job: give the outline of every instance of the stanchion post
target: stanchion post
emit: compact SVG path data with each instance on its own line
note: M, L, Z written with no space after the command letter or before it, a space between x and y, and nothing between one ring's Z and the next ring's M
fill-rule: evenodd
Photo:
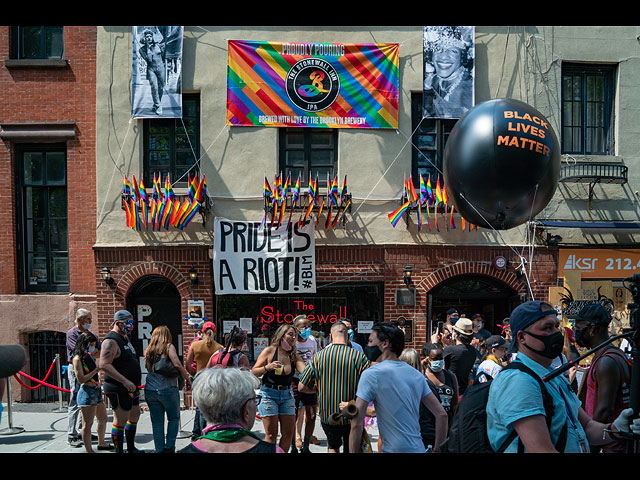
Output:
M0 430L0 435L8 435L20 433L25 432L23 427L13 427L12 408L11 381L11 377L6 377L7 387L7 402L8 428Z
M61 370L60 359L60 355L56 354L55 360L57 369L58 383L59 391L58 389L59 404L58 408L54 409L53 412L58 413L66 412L68 410L63 407L62 388L63 387L62 382Z

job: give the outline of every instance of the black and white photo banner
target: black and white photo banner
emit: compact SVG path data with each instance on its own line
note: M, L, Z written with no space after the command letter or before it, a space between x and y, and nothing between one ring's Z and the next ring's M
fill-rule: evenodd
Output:
M183 26L133 26L132 69L132 118L182 118L182 72Z
M300 226L297 222L292 222L279 228L269 229L260 229L260 222L238 221L216 218L214 222L214 240L213 261L215 294L271 294L316 293L315 256L315 222L306 222Z

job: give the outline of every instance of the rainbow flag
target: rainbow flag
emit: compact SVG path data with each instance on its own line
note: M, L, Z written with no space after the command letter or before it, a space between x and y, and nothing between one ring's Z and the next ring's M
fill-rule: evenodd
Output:
M323 198L321 203L319 209L316 219L316 227L318 224L319 218L323 210L323 209L325 202L325 198Z
M128 199L125 199L123 202L125 208L126 218L126 226L131 228L132 224L132 219L131 212Z
M164 193L166 198L173 200L175 198L175 194L173 190L169 179L169 174L165 179Z
M440 184L439 177L437 179L437 183L435 192L436 200L436 204L443 204L444 202L441 188Z
M434 194L433 192L430 179L430 175L429 175L426 186L426 192L429 199L429 202L432 206L435 202Z
M206 182L206 176L203 175L203 176L198 185L195 192L193 200L198 201L196 202L202 203L204 200L206 193L207 189Z
M228 44L226 124L232 126L313 127L326 128L371 128L398 129L399 85L399 43L299 43L229 40ZM298 62L311 59L320 64L327 75L323 78L309 79L315 68ZM321 102L323 108L312 110L306 109L309 100ZM297 89L290 84L299 82L303 88L303 94L295 96ZM300 47L309 47L296 51L291 50ZM287 92L294 92L291 98Z
M348 192L347 191L347 175L345 175L342 186L339 193L339 201L341 205L343 201Z
M130 195L131 193L131 185L125 174L123 184L123 192L122 190L123 195Z
M419 202L416 206L417 216L417 228L418 232L421 232L422 220L421 206Z
M410 207L411 203L412 202L408 201L401 206L396 210L388 215L388 217L393 227L395 227L402 216L408 209Z
M418 196L415 190L414 186L411 175L406 183L407 194L410 201L413 203L417 202L419 197Z
M180 221L177 227L182 230L187 226L200 208L200 204L197 202L193 202L188 205L188 207L182 216L180 217Z
M273 194L269 183L267 177L265 176L264 178L263 195L266 198L271 198Z
M135 177L135 175L132 175L132 182L131 195L135 203L136 202L137 202L139 198L139 191L137 183Z
M144 201L145 203L148 202L147 194L146 192L146 188L144 184L143 178L141 178L139 186L139 196L140 200Z

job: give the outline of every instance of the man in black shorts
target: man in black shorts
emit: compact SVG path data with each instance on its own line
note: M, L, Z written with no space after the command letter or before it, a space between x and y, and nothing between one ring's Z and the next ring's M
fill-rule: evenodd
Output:
M124 449L124 441L126 440L128 454L142 451L135 448L135 437L137 425L140 416L139 399L139 388L141 380L141 368L134 349L127 336L133 329L135 323L132 314L124 309L114 313L114 320L111 331L106 335L102 344L100 359L100 368L104 373L104 390L112 406L114 414L114 422L112 426L112 440L117 453L122 453Z

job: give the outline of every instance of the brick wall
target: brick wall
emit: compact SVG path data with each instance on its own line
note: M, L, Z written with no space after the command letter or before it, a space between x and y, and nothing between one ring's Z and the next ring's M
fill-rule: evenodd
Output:
M96 50L96 26L64 26L64 53L69 65L63 68L31 68L7 67L3 62L10 58L10 26L0 26L0 123L23 123L73 121L77 128L77 137L67 143L69 266L70 270L70 292L95 293L95 272L92 247L95 242L96 217L95 172L96 134L95 130ZM0 294L16 293L18 286L16 275L16 234L13 144L5 141L0 149L0 198L5 212L0 230L0 268L3 273L0 277Z

